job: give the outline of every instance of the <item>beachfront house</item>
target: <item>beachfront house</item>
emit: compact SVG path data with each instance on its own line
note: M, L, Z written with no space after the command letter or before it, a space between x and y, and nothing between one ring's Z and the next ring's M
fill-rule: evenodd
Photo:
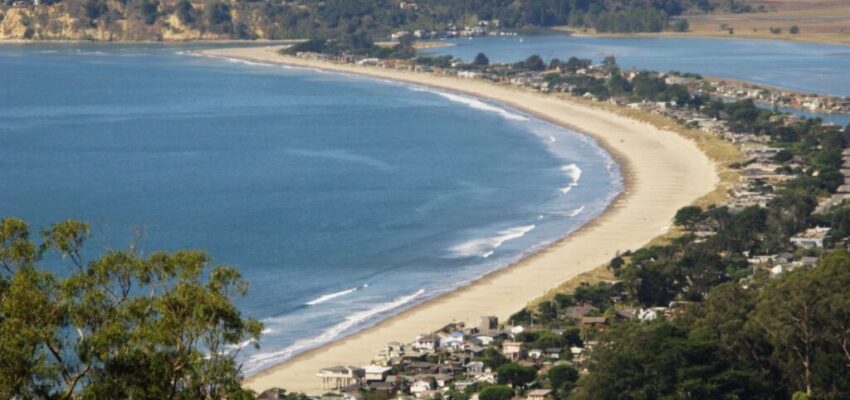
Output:
M494 316L485 316L481 318L479 328L481 332L485 332L493 330L498 329L498 317Z
M366 382L384 381L392 369L391 367L382 366L378 365L370 365L363 368L365 373L364 378Z
M365 377L365 370L362 368L351 366L336 366L334 367L324 368L317 373L317 375L322 381L322 386L324 390L339 390L344 387L359 384L361 380Z
M440 339L437 335L433 334L426 334L420 336L414 343L414 347L418 350L422 352L430 353L435 352L438 347L440 343Z
M523 342L506 341L502 343L502 354L508 359L513 361L517 361L523 359L526 355Z
M463 346L464 342L464 334L458 331L454 331L440 338L440 347L444 348L453 349L457 349Z

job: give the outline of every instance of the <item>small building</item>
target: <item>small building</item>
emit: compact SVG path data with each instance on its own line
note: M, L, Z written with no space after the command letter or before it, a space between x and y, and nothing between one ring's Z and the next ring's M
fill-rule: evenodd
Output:
M502 354L509 359L513 361L517 361L522 359L525 357L525 353L524 344L521 342L506 341L502 343Z
M581 326L590 328L599 329L604 329L608 325L608 321L606 317L582 317L580 321Z
M532 359L539 359L543 357L544 353L543 349L539 349L535 348L536 349L532 349L528 352L528 356Z
M365 370L362 368L351 366L337 366L333 367L325 368L317 372L317 376L322 380L322 387L326 390L339 390L345 387L359 384L365 375Z
M557 348L549 348L545 349L544 354L544 356L553 359L560 359L560 355L563 349L555 347Z
M551 393L551 391L546 389L536 389L528 392L527 399L530 400L545 400L549 398Z
M598 310L594 307L590 305L582 304L584 305L568 307L565 311L564 317L570 319L578 320L587 315Z

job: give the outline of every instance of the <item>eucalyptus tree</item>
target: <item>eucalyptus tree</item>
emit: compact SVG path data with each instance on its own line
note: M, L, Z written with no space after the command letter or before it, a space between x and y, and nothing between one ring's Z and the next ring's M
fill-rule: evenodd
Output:
M236 269L223 266L210 267L211 257L200 251L156 252L143 257L132 250L112 250L90 260L86 259L83 246L90 234L88 224L70 220L56 224L42 233L38 242L32 239L28 225L19 219L7 218L0 221L0 397L60 399L85 398L186 399L250 398L253 394L240 386L241 372L237 357L240 349L249 344L257 345L262 326L258 321L244 317L232 301L246 294L248 286Z

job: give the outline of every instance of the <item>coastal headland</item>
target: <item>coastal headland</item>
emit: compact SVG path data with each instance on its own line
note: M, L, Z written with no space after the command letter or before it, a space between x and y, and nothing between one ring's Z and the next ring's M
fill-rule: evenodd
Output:
M716 164L694 142L674 132L660 129L652 125L576 102L478 80L353 65L343 65L279 55L277 46L205 50L203 55L340 72L427 86L442 90L458 92L498 102L591 136L616 158L624 175L624 193L596 220L546 249L511 266L489 275L465 287L417 306L347 338L301 354L246 380L245 385L257 391L279 386L291 391L319 394L324 391L315 375L319 369L335 365L366 365L390 341L408 341L451 322L476 323L481 316L492 315L504 319L558 284L609 261L618 252L639 248L667 230L676 211L713 190L719 182Z

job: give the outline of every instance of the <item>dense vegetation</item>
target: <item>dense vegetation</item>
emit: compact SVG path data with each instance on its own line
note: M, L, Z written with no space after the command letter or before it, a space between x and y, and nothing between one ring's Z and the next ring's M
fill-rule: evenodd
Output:
M161 40L166 32L185 33L187 38L283 39L287 38L332 37L363 32L379 39L401 29L443 30L451 26L476 26L480 21L497 22L500 29L512 30L567 25L580 29L588 28L603 32L656 32L668 29L669 17L691 12L705 13L717 9L737 9L738 1L698 0L478 0L419 0L414 7L402 8L399 1L375 0L305 0L294 2L209 0L205 1L175 0L50 0L37 7L23 19L31 38L61 38L70 31L105 40ZM72 22L69 28L55 19L61 16L69 16ZM678 21L671 29L688 29ZM92 30L101 32L95 36Z
M844 203L826 213L813 213L819 200L834 192L843 183L841 150L850 147L850 129L823 125L821 120L811 119L789 122L778 113L757 107L752 101L725 102L689 92L685 86L668 84L654 73L641 72L628 81L615 72L606 78L557 74L546 77L554 83L570 80L579 96L590 91L602 99L614 96L635 101L662 101L725 122L730 130L769 138L770 145L782 149L773 159L780 171L797 177L762 191L776 195L765 207L752 206L741 209L685 207L677 213L675 221L686 233L665 244L647 247L615 257L608 266L618 281L579 287L573 294L561 294L532 310L524 310L512 317L512 322L563 327L562 313L570 306L590 305L616 322L618 307L631 306L639 309L670 308L676 317L652 321L621 320L602 333L580 332L579 338L597 341L588 365L589 373L578 380L574 389L558 397L576 399L609 399L613 398L670 399L787 399L791 398L850 399L850 257L839 240L850 235L850 206ZM789 253L796 257L820 258L819 264L770 278L765 269L755 269L747 260L748 255ZM833 250L796 248L789 240L796 233L815 226L832 227ZM556 68L569 71L590 67L590 60L571 59L566 62L553 60ZM603 62L610 71L618 72L613 59ZM698 230L712 233L698 237Z
M85 261L83 245L89 235L88 225L74 221L58 223L42 233L40 243L31 240L28 226L20 220L8 218L0 220L0 398L89 399L251 399L253 394L241 388L239 366L235 358L240 343L257 342L261 329L260 322L244 318L233 303L234 298L245 293L247 286L235 269L224 267L208 269L210 258L202 252L180 251L172 253L156 252L144 257L133 251L110 251L90 261Z

